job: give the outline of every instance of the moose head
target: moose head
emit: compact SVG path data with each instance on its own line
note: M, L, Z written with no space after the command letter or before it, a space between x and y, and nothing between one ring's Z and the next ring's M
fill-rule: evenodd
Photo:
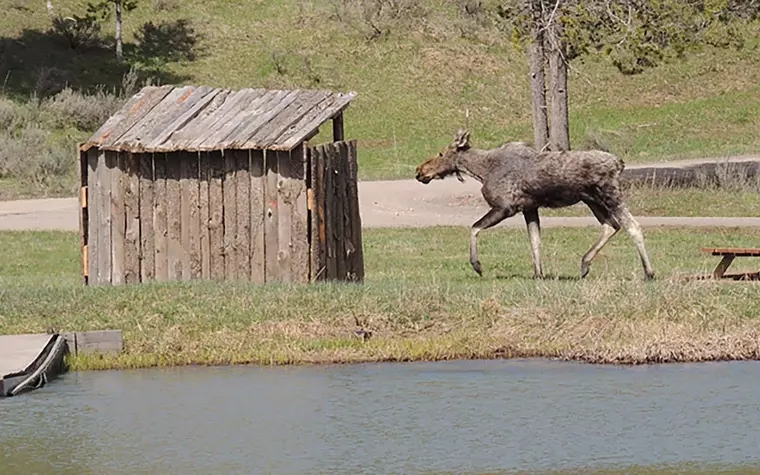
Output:
M470 134L469 130L459 129L456 133L453 142L444 148L435 156L427 160L416 168L416 179L425 185L434 179L442 179L454 173L460 182L464 181L457 166L458 158L460 153L470 149Z

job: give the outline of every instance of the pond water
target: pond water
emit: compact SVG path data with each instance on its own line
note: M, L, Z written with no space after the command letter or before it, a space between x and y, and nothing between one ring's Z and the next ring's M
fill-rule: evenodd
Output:
M691 463L693 467L748 467L744 473L760 472L760 363L745 362L618 367L544 361L505 360L308 367L189 367L174 369L69 373L40 390L0 401L0 474L265 474L453 473L468 474L527 472L669 466Z

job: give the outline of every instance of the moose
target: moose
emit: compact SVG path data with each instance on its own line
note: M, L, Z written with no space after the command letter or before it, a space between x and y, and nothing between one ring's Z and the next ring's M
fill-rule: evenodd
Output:
M538 151L524 142L508 142L494 149L478 149L471 146L469 130L458 129L454 141L416 168L416 179L424 184L453 175L463 182L462 172L482 183L481 194L491 209L471 226L470 241L470 263L477 274L482 276L482 267L478 257L477 240L479 233L520 212L524 215L530 240L534 275L536 279L544 278L540 256L540 231L539 208L562 208L581 202L588 206L602 227L601 235L581 259L580 275L582 279L588 275L591 262L604 245L623 227L631 237L640 257L646 281L655 277L645 246L642 230L623 202L619 181L619 177L625 166L623 160L612 154L597 150L571 151Z

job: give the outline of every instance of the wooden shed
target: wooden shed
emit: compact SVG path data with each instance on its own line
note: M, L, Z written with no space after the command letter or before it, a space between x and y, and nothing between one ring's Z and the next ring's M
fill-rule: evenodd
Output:
M225 89L172 85L144 87L79 148L81 179L81 204L80 227L83 277L86 284L110 284L207 279L264 282L308 282L318 280L363 281L364 270L357 186L356 142L343 140L343 113L356 94L314 90ZM311 147L308 142L328 120L332 120L334 142Z

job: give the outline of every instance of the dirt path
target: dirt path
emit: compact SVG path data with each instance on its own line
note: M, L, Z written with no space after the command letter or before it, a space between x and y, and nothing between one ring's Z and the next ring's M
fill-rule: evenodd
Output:
M461 184L454 178L423 185L415 180L368 181L359 183L359 196L363 227L369 228L390 227L425 227L441 225L460 226L469 226L486 212L487 208L480 194L480 184L470 178ZM77 198L61 198L12 201L0 202L0 230L41 230L45 229L78 230ZM703 217L638 217L641 225L647 227L658 226L735 227L739 226L760 227L760 216L743 218ZM598 222L589 213L589 217L542 217L542 227L571 227L598 226ZM709 159L686 160L651 164L629 165L626 169L665 168L685 168L707 163L720 162L724 159L707 158ZM521 227L525 224L520 215L504 221L500 226ZM760 161L760 157L731 157L730 162L751 162Z

